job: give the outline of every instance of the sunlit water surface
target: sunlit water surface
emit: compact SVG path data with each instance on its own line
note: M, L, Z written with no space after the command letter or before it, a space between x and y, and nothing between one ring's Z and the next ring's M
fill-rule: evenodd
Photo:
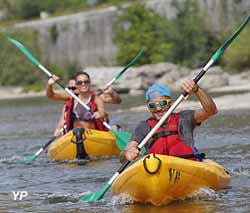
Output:
M80 203L79 198L84 192L97 192L120 166L119 160L115 158L107 158L79 163L75 162L55 162L48 160L46 154L42 154L38 159L31 164L21 164L16 161L33 154L51 138L63 103L49 101L45 98L34 98L30 99L4 100L0 101L0 164L1 168L0 183L0 212L125 212L223 212L249 212L250 206L250 110L235 110L221 111L214 117L210 119L195 131L196 145L212 159L226 167L233 176L230 189L215 192L211 190L205 189L187 199L178 201L166 206L157 207L152 205L135 203L123 196L112 197L110 190L105 195L103 199L97 202ZM126 109L143 104L143 97L125 97L122 105L109 107L111 118L120 119L124 129L131 132L139 121L145 119L149 114L145 112L132 112ZM29 195L22 200L15 201L13 192L27 191Z

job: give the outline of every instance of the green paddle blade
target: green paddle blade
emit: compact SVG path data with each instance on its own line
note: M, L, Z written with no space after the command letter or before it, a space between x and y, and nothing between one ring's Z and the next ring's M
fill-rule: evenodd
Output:
M34 155L26 157L25 156L22 160L18 160L19 163L29 163L35 160L38 156L37 157L34 153Z
M124 150L127 144L131 141L132 137L133 136L129 133L128 132L116 131L112 129L109 130L116 136L116 143L119 149L122 151ZM141 152L141 155L145 155L146 153L146 149L143 147L140 152Z
M223 54L226 49L234 40L241 32L245 27L249 21L250 19L250 15L248 15L239 27L234 33L232 36L227 39L224 43L216 52L212 57L212 60L215 61Z
M116 136L116 143L118 147L121 151L124 150L128 142L131 141L131 137L132 137L130 133L122 131L116 131L112 129L109 130Z
M105 183L101 190L97 192L81 196L80 199L81 202L84 202L97 201L101 199L102 199L102 198L106 192L110 187L111 186L108 182L106 183Z
M141 56L144 51L144 49L142 48L132 61L128 64L127 64L125 68L115 76L115 79L118 80L126 70L137 62L137 61Z
M7 39L14 44L19 50L23 52L23 54L27 56L32 62L33 63L37 66L41 65L40 64L40 62L36 60L32 54L18 41L14 39L10 38Z
M34 154L33 156L29 156L24 158L23 161L33 161L39 156L37 156Z

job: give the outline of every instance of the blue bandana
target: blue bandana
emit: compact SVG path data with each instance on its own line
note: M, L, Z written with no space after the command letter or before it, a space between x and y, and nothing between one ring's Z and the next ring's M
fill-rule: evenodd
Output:
M170 97L171 99L171 94L168 88L162 85L158 84L152 84L154 85L150 86L146 92L146 101L147 101L154 98L162 96Z

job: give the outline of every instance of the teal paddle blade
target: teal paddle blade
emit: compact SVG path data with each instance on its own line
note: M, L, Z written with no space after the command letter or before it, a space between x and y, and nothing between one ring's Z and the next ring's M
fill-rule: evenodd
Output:
M31 156L29 156L24 158L23 161L30 162L30 161L34 161L37 157L35 154Z
M118 147L121 151L123 151L128 143L129 142L131 141L132 137L132 135L130 133L121 131L116 131L111 129L110 131L114 134L116 135L116 143ZM141 155L145 155L146 153L146 149L143 147L140 152L141 152Z
M132 136L131 135L130 133L122 131L116 131L112 129L109 130L116 136L116 143L118 147L121 151L124 150L128 142L131 141Z
M27 163L27 164L32 162L33 161L38 157L34 154L34 155L26 157L25 156L22 160L18 160L18 163Z
M81 198L80 196L80 201L82 202L86 202L97 201L101 199L102 199L102 198L106 192L110 187L111 186L108 182L106 183L105 183L101 190L97 192L85 195L84 194Z
M37 66L41 65L40 64L40 62L36 60L32 54L27 50L29 49L26 49L26 47L18 41L14 39L10 38L7 39L14 44L24 55L30 59L32 63L33 63Z

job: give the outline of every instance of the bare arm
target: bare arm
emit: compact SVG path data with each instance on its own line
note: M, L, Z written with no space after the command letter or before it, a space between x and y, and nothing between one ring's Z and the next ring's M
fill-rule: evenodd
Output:
M66 101L70 99L70 97L66 92L56 93L54 91L53 86L59 78L57 76L53 75L52 78L49 79L47 85L46 91L47 95L48 98L54 100L61 100Z
M100 96L100 97L103 101L104 103L119 104L122 102L122 101L119 95L115 90L110 87L106 89L104 89L104 91Z
M193 93L192 92L196 95L200 102L202 106L202 108L194 111L194 118L197 123L201 123L203 121L207 119L211 116L217 113L217 109L216 105L211 97L207 93L191 80L188 80L183 83L183 89L189 93Z
M203 121L207 119L211 116L217 113L218 112L217 109L216 105L211 97L205 91L200 88L199 87L196 93L195 93L200 102L202 106L202 108L195 111L194 113L194 117L197 123L201 123Z
M97 111L95 112L94 113L92 117L96 119L103 118L105 117L105 113L103 100L99 97L97 95L95 98L95 102L97 106Z

